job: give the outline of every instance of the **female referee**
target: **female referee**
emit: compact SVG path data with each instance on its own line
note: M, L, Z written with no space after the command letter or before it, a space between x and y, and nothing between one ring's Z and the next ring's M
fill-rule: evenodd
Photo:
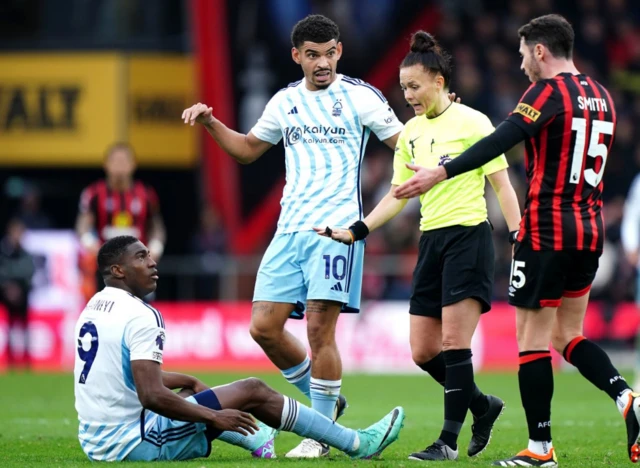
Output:
M472 437L468 449L468 456L478 455L488 444L493 426L505 404L497 397L483 394L474 383L471 342L481 314L490 310L494 275L494 250L484 195L485 175L496 193L512 237L518 228L520 217L519 205L507 173L508 164L503 154L474 172L469 172L435 186L431 191L421 196L421 212L419 254L413 277L412 293L410 301L410 344L414 362L444 386L445 415L443 427L438 439L424 450L410 455L413 460L455 460L458 456L457 438L469 408L473 415ZM494 129L488 117L474 109L450 100L447 94L451 75L450 57L427 32L419 31L412 36L410 51L400 65L400 82L406 100L414 109L416 116L407 123L398 140L394 158L394 173L389 192L363 221L357 221L347 229L316 228L316 232L347 244L364 239L369 233L394 217L403 209L407 200L397 200L392 195L396 187L409 179L418 166L433 167L447 163Z

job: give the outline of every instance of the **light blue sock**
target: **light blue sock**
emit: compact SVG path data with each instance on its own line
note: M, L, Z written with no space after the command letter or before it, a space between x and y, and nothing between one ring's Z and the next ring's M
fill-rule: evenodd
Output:
M332 420L333 420L336 402L340 393L341 385L341 380L324 380L311 377L310 382L310 391L312 408Z
M229 444L237 446L245 449L251 451L256 449L257 442L260 438L257 436L258 432L254 434L243 435L239 433L231 431L224 431L217 439Z
M303 405L288 397L284 396L284 404L281 419L281 430L292 432L303 437L312 439L329 445L345 452L353 452L357 434L355 430L344 427L312 409Z
M307 398L311 399L310 390L311 366L311 362L309 356L307 355L302 363L291 368L281 371L286 380L297 387Z
M253 434L243 435L239 433L231 431L225 431L217 438L222 441L245 449L250 451L254 451L264 444L268 439L268 435L273 433L273 429L260 421L256 421L260 430Z

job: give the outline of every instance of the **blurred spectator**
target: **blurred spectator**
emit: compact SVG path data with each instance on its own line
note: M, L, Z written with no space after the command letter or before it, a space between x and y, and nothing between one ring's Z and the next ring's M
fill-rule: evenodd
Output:
M20 206L16 216L24 225L26 229L31 230L46 229L50 229L52 225L50 218L41 210L41 199L40 192L35 187L31 187L27 188L21 199Z
M217 212L213 207L205 206L201 211L198 231L194 235L191 244L191 252L196 255L200 256L201 270L206 274L196 279L196 299L218 299L216 292L220 290L219 286L220 276L219 271L224 260L222 256L226 253L227 245L227 236L221 223Z
M197 254L207 254L211 253L221 255L226 252L227 241L226 234L222 226L218 213L213 207L206 206L201 210L200 223L198 230L192 239L191 248L192 253Z
M28 338L27 333L28 297L34 272L33 257L21 246L21 241L25 228L24 224L19 219L13 219L8 223L6 234L0 241L0 302L6 307L9 317L9 366L28 366Z
M624 212L621 230L621 236L622 244L628 263L636 269L636 276L637 280L635 289L636 295L636 303L640 308L640 274L637 273L640 271L640 175L637 175L632 184L624 206ZM640 385L640 333L636 341L636 350L637 354L636 365L636 380Z
M629 283L633 281L633 272L630 268L624 256L621 244L621 232L625 201L624 196L617 196L606 203L603 207L603 215L606 220L605 237L604 245L599 268L592 286L591 299L602 301L602 313L605 326L610 326L615 314L616 306L626 298ZM609 336L607 330L604 337Z
M98 249L105 241L120 235L131 235L140 239L148 248L155 261L159 261L163 253L166 234L160 210L158 198L155 191L133 177L136 167L135 156L132 147L125 143L116 143L107 150L104 162L106 178L92 184L82 192L76 229L87 259L83 264L84 273L95 276L95 260ZM85 283L85 294L89 297L96 292L89 289L90 280ZM98 290L105 286L99 273L96 279Z
M272 84L299 79L299 69L293 65L286 50L290 47L290 31L295 22L310 13L323 13L334 18L342 27L345 54L338 70L365 79L377 74L379 64L400 45L406 50L409 26L425 12L439 17L431 31L454 57L451 88L462 98L462 102L487 114L496 125L509 114L530 83L520 69L518 28L535 16L553 12L564 14L573 23L576 36L576 58L580 70L591 73L610 90L617 107L618 120L615 143L606 161L603 198L607 217L607 252L603 257L614 278L625 278L625 264L619 239L619 197L626 196L632 181L640 169L640 143L634 132L640 125L640 0L516 0L502 1L476 0L436 0L424 2L377 0L304 0L291 2L286 0L241 0L228 3L233 46L242 51L233 57L233 65L236 75L237 110L241 129L254 120L273 91ZM76 44L81 36L90 44L113 44L157 38L174 30L178 34L184 30L184 3L179 0L160 0L150 5L140 0L72 0L9 0L0 7L0 37L46 39L47 45L70 37ZM372 141L362 162L362 209L366 214L388 190L392 172L392 154ZM214 212L202 210L200 226L189 247L192 253L203 254L202 267L211 268L213 257L226 252L226 235ZM367 239L367 259L392 254L411 255L411 234L400 219L397 225L389 223ZM411 273L410 261L397 276L389 274L400 265L396 262L376 271L366 271L362 297L381 299L403 296L403 276ZM505 241L504 224L491 194L488 198L489 215L495 227L494 234L496 253L495 297L504 300L509 279L511 251ZM509 152L510 177L521 201L524 176L522 165L523 149L520 145ZM400 88L395 80L391 87L382 90L401 121L405 122L415 115L406 106ZM45 215L36 215L38 201L23 200L18 216L31 229L51 224ZM631 298L634 287L609 288L611 276L600 276L604 286L593 294L613 303ZM119 228L131 227L129 218L110 212L104 216L117 218ZM114 197L108 209L118 211L118 197ZM147 224L141 235L151 236L151 225ZM404 212L418 216L418 209L407 207ZM92 229L84 229L80 234L91 242L92 236L83 236ZM616 286L625 286L625 279L617 281ZM201 291L210 295L210 284ZM104 235L99 227L94 238ZM94 215L95 228L100 220Z

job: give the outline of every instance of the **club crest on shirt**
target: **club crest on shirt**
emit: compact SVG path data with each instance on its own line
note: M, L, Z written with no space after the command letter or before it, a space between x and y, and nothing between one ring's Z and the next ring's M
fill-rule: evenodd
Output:
M111 212L114 210L115 203L112 197L107 197L105 203L105 210L110 213Z
M438 166L442 166L447 163L451 161L453 159L448 155L450 154L447 154L439 156L439 161Z
M339 99L333 104L332 116L337 117L341 116L342 108L343 107L341 102Z
M133 215L139 215L142 209L142 204L139 198L138 197L134 197L130 205L130 209Z

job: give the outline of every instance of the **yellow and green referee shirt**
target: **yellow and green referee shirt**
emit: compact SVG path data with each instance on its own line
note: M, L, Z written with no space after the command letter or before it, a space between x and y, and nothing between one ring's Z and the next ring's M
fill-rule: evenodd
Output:
M442 165L455 158L480 139L494 131L494 127L487 116L465 105L452 103L443 113L436 117L417 116L408 121L399 137L395 151L392 185L399 185L410 179L415 173L404 165L410 163L425 167L432 168ZM485 176L507 168L508 164L503 154L480 168L441 182L420 197L421 205L421 221L420 230L425 231L456 225L469 226L477 225L487 219L486 203L484 198Z

